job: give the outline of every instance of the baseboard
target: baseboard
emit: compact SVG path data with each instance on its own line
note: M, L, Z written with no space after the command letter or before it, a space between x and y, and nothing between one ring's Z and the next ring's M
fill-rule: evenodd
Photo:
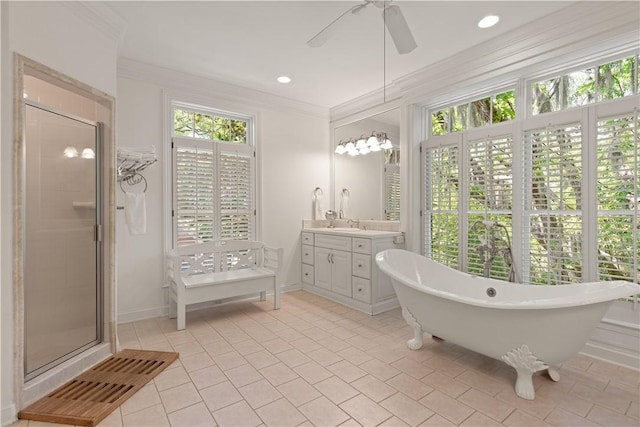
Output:
M637 355L609 346L598 345L598 344L592 342L588 342L580 353L587 356L610 363L637 371L640 371L640 362Z
M6 406L1 409L0 417L1 423L0 425L5 426L9 426L17 421L17 410L15 404L11 404Z
M168 304L167 306L157 307L134 311L126 313L120 313L117 315L118 323L119 324L152 318L166 316L168 313Z

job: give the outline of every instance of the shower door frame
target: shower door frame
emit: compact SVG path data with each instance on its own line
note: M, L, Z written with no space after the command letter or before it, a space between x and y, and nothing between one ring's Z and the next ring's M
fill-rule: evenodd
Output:
M25 99L24 103L25 111L25 120L27 115L26 108L31 107L35 108L72 120L95 127L95 209L94 240L96 244L96 252L95 256L96 268L95 284L96 294L96 339L89 342L60 357L54 359L31 372L27 372L27 362L26 327L23 331L23 341L24 345L23 358L23 368L24 380L28 381L42 374L102 342L103 338L103 310L102 306L103 298L102 227L103 218L102 211L102 195L103 169L101 164L102 158L103 123L90 120L68 113L56 108ZM26 156L23 156L22 173L21 180L26 180ZM25 208L25 215L27 207L26 199L27 195L26 187L23 182L25 189L22 195L22 203ZM26 223L22 231L22 240L26 243ZM26 244L23 244L23 258L26 259ZM25 303L24 308L26 321L26 312L27 308ZM25 149L28 142L24 139Z

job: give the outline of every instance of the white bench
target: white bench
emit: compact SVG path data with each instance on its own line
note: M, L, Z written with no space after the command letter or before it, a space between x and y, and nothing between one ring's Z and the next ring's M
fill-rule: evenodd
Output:
M171 250L167 255L167 272L170 289L170 318L177 317L177 330L185 329L185 318L186 306L193 304L259 293L261 302L266 300L266 292L273 290L274 296L274 309L280 309L280 293L279 282L282 254L282 248L277 249L269 248L263 242L230 240L232 241L218 241L188 245Z

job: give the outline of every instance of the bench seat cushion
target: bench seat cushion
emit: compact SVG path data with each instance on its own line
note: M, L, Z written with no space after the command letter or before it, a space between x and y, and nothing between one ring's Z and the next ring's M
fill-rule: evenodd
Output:
M217 284L229 283L239 281L244 281L255 278L271 277L275 277L275 273L270 270L258 268L259 269L244 269L195 275L182 277L186 288L192 288L204 286L214 286Z

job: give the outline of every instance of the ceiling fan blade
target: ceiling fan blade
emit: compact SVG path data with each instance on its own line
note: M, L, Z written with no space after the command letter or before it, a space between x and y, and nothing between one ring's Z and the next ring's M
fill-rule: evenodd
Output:
M387 28L400 55L413 51L417 46L413 36L400 8L396 4L385 8L383 12L383 17Z
M351 7L343 13L322 29L322 30L309 40L307 42L308 45L312 47L320 47L330 39L333 35L343 20L342 19L346 14L350 12L354 14L358 14L370 3L366 2L365 3Z

